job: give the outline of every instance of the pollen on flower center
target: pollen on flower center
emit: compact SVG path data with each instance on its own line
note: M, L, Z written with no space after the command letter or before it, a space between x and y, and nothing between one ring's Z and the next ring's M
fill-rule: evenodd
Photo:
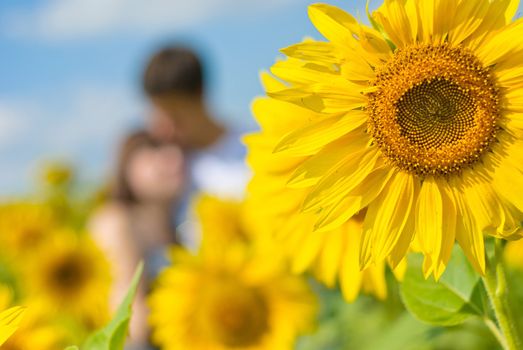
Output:
M458 172L465 167L473 165L489 148L496 136L500 111L499 92L490 73L472 53L460 47L451 47L447 44L435 45L424 44L409 47L397 51L391 60L378 69L374 86L378 89L369 95L369 131L382 151L393 164L403 170L420 175L447 175Z

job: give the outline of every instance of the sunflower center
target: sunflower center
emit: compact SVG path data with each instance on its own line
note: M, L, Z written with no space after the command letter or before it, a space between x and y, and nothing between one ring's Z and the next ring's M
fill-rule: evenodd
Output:
M49 282L54 290L60 294L65 296L73 294L78 290L82 289L88 279L89 279L90 273L88 266L88 262L75 255L63 257L52 269L49 278Z
M231 285L223 285L208 294L203 303L203 324L206 330L219 342L228 347L245 347L253 345L260 341L262 337L268 330L268 310L266 302L260 293L256 290L235 284Z
M478 161L495 139L500 112L499 94L489 70L468 50L458 47L451 47L447 44L435 45L424 44L410 47L397 51L389 62L377 70L377 77L374 83L377 90L369 95L369 131L382 151L391 162L402 170L420 175L447 175L458 172Z

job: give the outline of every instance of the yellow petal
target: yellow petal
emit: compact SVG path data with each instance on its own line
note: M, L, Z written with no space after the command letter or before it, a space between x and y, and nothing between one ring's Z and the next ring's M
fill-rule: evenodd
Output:
M350 192L366 178L374 168L380 154L374 150L364 149L358 153L352 155L344 161L340 163L339 167L332 168L329 172L325 174L306 197L303 204L303 209L306 211L313 210L336 201Z
M330 41L349 47L360 52L368 62L375 66L381 64L391 53L390 48L386 42L379 33L372 29L361 25L349 14L336 7L325 4L314 4L309 7L309 16L311 21L321 34Z
M489 2L488 0L476 0L478 1L461 0L455 11L452 11L456 14L452 18L449 35L449 42L456 45L463 43L470 35L472 35L481 24L488 12Z
M508 8L512 5L511 2L513 0L497 0L489 3L488 14L483 20L481 24L477 29L473 35L468 39L468 46L472 48L478 48L485 40L489 40L490 37L495 36L494 32L506 26L507 24L506 17Z
M407 264L407 259L405 258L395 267L397 268L392 269L392 271L395 277L398 281L403 281L408 265Z
M461 194L456 190L454 190L454 194L455 202L457 203L458 213L456 221L456 238L467 257L473 266L479 273L484 274L485 272L485 262L484 239L483 234L469 210L462 194Z
M443 217L442 198L437 183L433 177L428 177L423 181L416 205L416 210L417 214L416 219L416 233L418 234L421 247L424 254L433 256L435 252L439 252L441 243Z
M523 50L523 42L519 39L523 34L523 19L519 19L511 25L503 29L488 37L488 39L480 46L475 50L476 54L482 61L483 65L488 66L499 63L505 59L509 58L513 55L519 53Z
M411 214L414 200L414 180L412 175L399 172L390 180L387 191L384 191L369 205L365 219L364 224L362 249L360 253L360 265L364 268L373 262L384 261L389 255L394 248L396 248L407 251L408 246L395 247L397 243L410 242L413 235L412 231L404 230Z
M332 287L334 286L340 265L341 265L342 255L348 242L346 240L347 233L346 233L344 228L338 228L338 229L324 234L325 242L322 249L318 263L318 269L320 272L321 279L327 286ZM313 234L319 234L318 232Z
M297 129L284 137L275 147L274 152L283 152L293 155L310 155L316 153L326 145L354 131L358 134L362 134L365 130L360 130L363 124L368 120L368 116L364 113L360 111L356 111L353 113L348 113L344 115L316 120L301 128Z
M281 50L281 52L290 57L311 62L321 62L323 63L327 62L333 64L340 64L342 59L343 54L335 44L328 42L322 42L314 41L312 42L304 42L290 46Z
M463 187L463 194L468 205L468 208L475 220L479 229L483 232L488 231L493 232L500 225L501 219L499 211L498 199L496 195L493 191L490 184L479 183L475 183Z
M290 58L289 59L276 62L270 69L272 74L281 79L292 84L302 85L300 84L328 83L338 75L339 75L339 71L332 70L325 66L316 63L306 62Z
M260 73L260 80L262 84L265 91L270 91L272 92L281 90L287 88L288 86L281 81L277 79L273 76L267 72L264 71Z
M364 107L368 102L368 98L364 95L361 87L346 80L341 78L339 79L332 79L329 84L316 84L311 86L315 96L319 96L322 101L322 107L317 111L324 113L330 113L345 112Z
M518 0L508 0L509 4L507 6L505 13L505 19L506 23L510 23L516 14L517 10L518 10L520 1Z
M512 158L518 158L522 156L522 152L518 151L523 147L523 142L515 142L510 148L502 150L509 155L497 163L496 166L492 184L499 197L514 206L521 212L523 212L523 197L521 194L521 190L523 187L523 173L521 169L522 165L519 161L512 163Z
M324 234L320 233L310 233L310 228L305 225L301 224L300 226L298 223L297 228L302 230L306 230L307 234L303 236L303 240L300 245L296 249L293 254L292 266L292 271L295 273L300 273L306 270L312 263L317 257L324 244Z
M281 135L291 131L298 126L307 124L311 120L317 118L317 114L308 109L299 107L294 104L289 103L268 98L258 98L253 101L252 110L255 118L261 127L263 131L270 134Z
M25 311L25 307L19 307L14 307L4 311L0 313L0 345L4 343L18 328L23 317Z
M355 52L351 55L350 59L346 59L340 66L340 72L343 77L351 81L360 81L364 83L368 83L368 81L375 79L375 72L365 59Z
M405 1L399 0L386 0L382 6L377 11L373 13L373 17L383 28L386 32L388 36L397 47L402 47L415 42L416 38L413 34L417 32L417 17L409 17L405 5ZM416 27L415 31L412 27Z
M377 197L388 183L389 180L394 172L387 167L383 167L377 169L372 172L352 191L330 206L322 210L314 227L319 232L323 232L337 227L355 215Z
M314 4L309 6L308 11L309 17L311 21L321 34L330 41L346 44L352 40L352 34L349 28L354 27L358 25L357 21L349 14L334 6L323 4Z
M360 272L359 264L358 260L359 256L359 249L361 242L361 232L362 228L361 224L355 220L349 220L345 226L348 239L345 249L345 253L341 263L340 274L340 286L345 299L350 302L355 300L360 290L362 281L362 272Z
M382 262L374 265L370 266L361 273L363 274L362 281L362 287L363 291L367 293L371 293L381 300L385 299L387 295L387 286L385 278L385 264Z
M273 99L291 103L295 105L304 109L308 109L309 111L320 112L325 109L325 105L321 97L317 94L311 93L310 91L299 88L294 87L281 90L275 92L271 92L267 91L267 95L273 98ZM274 119L272 115L269 116ZM289 126L293 124L288 123Z
M408 217L404 227L403 231L411 234L403 234L399 236L398 240L391 250L387 260L391 268L394 269L403 261L405 260L408 251L412 243L413 239L415 235L415 210L414 212L415 199L414 199L412 206L412 211ZM417 198L420 188L420 180L416 178L413 178L413 198L415 198Z
M456 236L456 223L457 209L452 196L452 192L447 183L443 182L439 182L438 184L441 196L442 202L443 215L442 240L439 253L435 256L436 260L434 264L434 277L437 281L443 273L450 259Z
M325 147L316 154L305 161L295 170L288 182L288 187L295 188L309 187L315 184L325 175L330 172L333 168L341 166L341 162L350 155L357 153L362 151L370 140L367 136L352 133L335 141Z

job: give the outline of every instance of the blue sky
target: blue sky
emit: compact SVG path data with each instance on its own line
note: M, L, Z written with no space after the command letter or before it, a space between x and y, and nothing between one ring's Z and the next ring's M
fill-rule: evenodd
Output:
M76 165L85 181L98 182L107 175L118 139L130 128L139 125L147 109L139 84L142 67L149 54L162 43L179 42L191 44L203 53L210 72L209 102L216 115L226 122L253 128L249 108L251 100L262 92L258 79L259 72L272 64L280 49L310 36L321 38L307 18L307 5L315 1L298 0L142 0L1 0L0 5L0 140L0 194L24 193L34 181L35 168L46 159L65 159ZM364 10L365 0L334 0L328 1L365 20Z
M190 44L203 53L210 72L209 102L218 117L228 123L240 124L244 127L253 127L249 109L251 100L262 93L258 80L258 73L273 63L279 49L301 40L305 36L320 37L307 19L307 5L313 1L294 0L64 0L32 1L1 0L0 5L0 50L2 61L0 70L0 195L24 192L33 184L36 167L48 158L66 160L75 164L86 182L98 181L107 175L118 139L129 129L140 124L147 107L139 86L142 67L148 56L158 46L172 41ZM362 18L364 1L330 1L353 13L359 12Z

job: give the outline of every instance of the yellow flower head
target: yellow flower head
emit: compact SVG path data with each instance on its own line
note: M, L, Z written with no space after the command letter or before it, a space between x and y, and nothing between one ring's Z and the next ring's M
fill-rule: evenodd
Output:
M49 207L39 203L23 202L14 202L0 206L0 250L9 256L18 257L32 253L34 249L46 239L50 233L57 225L56 219Z
M400 263L413 242L425 255L424 273L438 278L445 270L454 242L458 242L475 268L483 273L485 269L484 233L504 238L515 236L523 216L523 74L523 20L512 21L519 1L415 0L385 0L378 10L369 15L372 27L360 23L348 13L330 5L316 4L309 8L309 18L328 41L308 41L283 49L288 59L276 63L270 70L278 79L265 77L269 99L256 100L253 109L262 131L247 140L251 151L249 158L256 175L250 188L252 197L272 198L271 208L262 208L277 222L283 235L284 225L299 225L304 234L285 233L297 254L302 254L307 244L314 246L306 264L310 264L338 229L344 246L359 244L359 264L362 269L388 261L393 268ZM346 226L356 215L363 216L361 239L353 242ZM331 262L343 268L344 258Z
M242 218L238 210L243 205L224 202L212 197L203 197L198 206L204 231L202 245L196 256L180 248L172 250L172 265L162 272L149 299L151 311L150 322L153 328L153 341L163 349L169 350L180 349L211 350L242 349L292 349L297 336L310 329L314 322L317 301L305 280L289 274L280 258L269 257L270 249L266 246L260 246L251 234L239 229ZM224 215L235 211L238 215ZM233 230L227 234L224 230ZM204 220L215 218L209 222Z
M44 298L49 305L50 310L60 314L66 313L74 317L89 329L96 328L104 324L108 317L108 307L107 302L110 284L109 270L107 262L103 254L86 235L65 229L61 231L55 231L46 243L41 245L38 250L34 251L32 256L25 264L22 276L29 298L36 296Z

